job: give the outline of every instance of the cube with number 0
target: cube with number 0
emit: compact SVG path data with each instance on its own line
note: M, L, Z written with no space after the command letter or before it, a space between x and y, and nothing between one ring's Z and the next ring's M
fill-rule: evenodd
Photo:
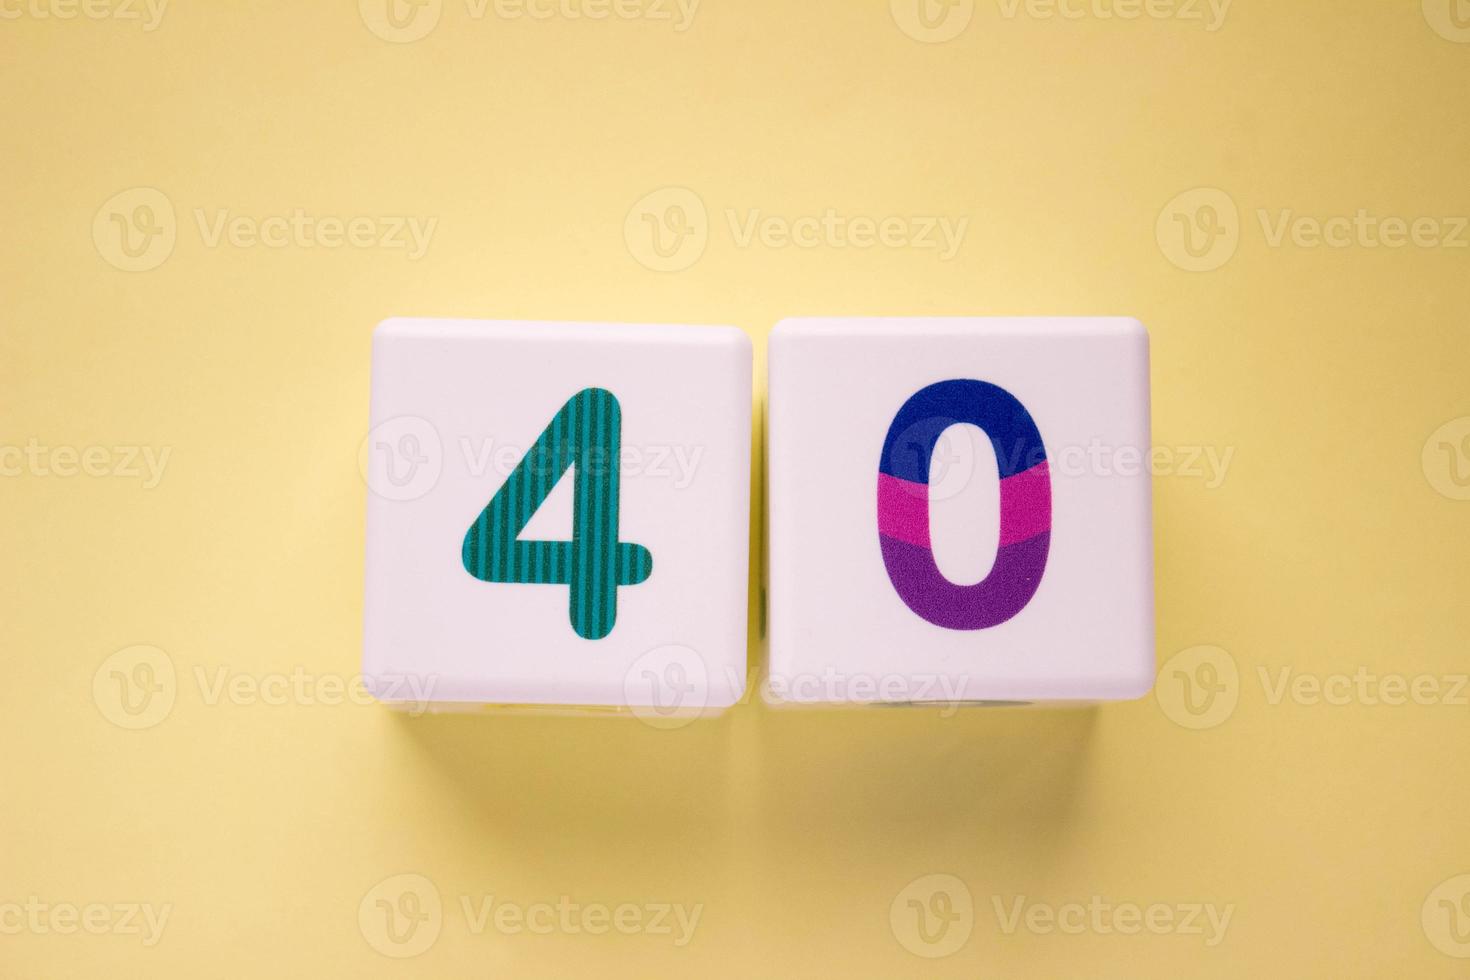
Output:
M770 661L764 696L775 703L1090 701L1138 697L1150 689L1154 671L1148 347L1143 325L1126 318L787 319L777 326L770 341L769 448L769 571Z
M735 328L393 318L379 325L374 336L370 431L359 456L368 485L364 676L380 700L417 705L532 704L629 708L654 718L711 713L738 701L745 683L752 347Z

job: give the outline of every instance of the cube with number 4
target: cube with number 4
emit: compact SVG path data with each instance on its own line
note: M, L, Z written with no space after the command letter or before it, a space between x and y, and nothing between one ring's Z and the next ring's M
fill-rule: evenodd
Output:
M770 661L764 696L777 703L1089 701L1137 697L1151 688L1154 666L1147 333L1137 321L1120 318L791 319L776 326L770 345L769 464L769 581Z
M751 347L745 335L735 328L414 319L391 319L376 328L373 351L371 429L359 456L368 485L364 671L370 690L383 701L433 705L522 704L622 707L656 718L711 713L738 701L745 682L751 383Z

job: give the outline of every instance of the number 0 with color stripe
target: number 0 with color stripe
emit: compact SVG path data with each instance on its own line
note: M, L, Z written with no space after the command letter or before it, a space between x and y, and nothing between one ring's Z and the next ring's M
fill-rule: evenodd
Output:
M1037 592L1048 557L1051 526L1051 483L1044 445L1034 420L1019 400L1000 386L977 380L957 379L931 384L912 395L897 412L887 433L879 466L877 501L879 540L886 569L897 594L914 613L934 624L951 630L978 630L998 625L1017 615ZM1000 477L999 540L994 563L987 577L972 585L958 585L946 579L935 561L930 539L929 470L935 447L946 428L968 422L984 430L994 449Z
M640 584L651 575L652 557L647 547L618 541L619 521L621 410L617 397L603 388L586 388L567 401L466 532L462 546L462 563L468 573L483 582L569 585L571 626L579 636L593 641L608 636L616 621L617 587ZM572 541L521 540L517 537L569 467L575 469Z

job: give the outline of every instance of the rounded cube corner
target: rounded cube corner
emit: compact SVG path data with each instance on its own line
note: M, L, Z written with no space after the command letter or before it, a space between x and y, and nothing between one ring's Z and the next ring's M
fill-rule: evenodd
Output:
M804 326L810 322L807 318L787 317L779 320L772 326L769 335L769 342L773 343L786 341L800 335L803 331Z
M1111 700L1123 702L1137 701L1147 697L1152 693L1156 680L1156 669L1154 653L1151 648L1146 658L1141 658L1136 666L1121 678L1116 692Z
M741 705L744 701L748 685L743 678L739 683L730 687L720 696L711 697L706 707L707 714L712 717L721 716Z
M1146 349L1150 340L1150 335L1147 327L1139 318L1128 316L1118 318L1117 322L1119 333L1126 339L1141 345Z
M713 325L705 329L712 340L719 346L733 352L738 356L742 355L747 360L753 359L754 346L749 335L743 328L730 325Z
M372 335L375 339L385 337L399 336L406 332L413 320L408 317L393 315L380 320L373 328Z

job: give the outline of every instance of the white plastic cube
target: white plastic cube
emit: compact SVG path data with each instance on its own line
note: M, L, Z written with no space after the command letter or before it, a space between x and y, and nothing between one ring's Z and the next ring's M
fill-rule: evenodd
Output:
M711 713L736 702L745 688L752 347L735 328L414 319L391 319L378 326L373 343L371 430L360 455L368 486L364 670L368 686L381 700L418 705L517 704L614 706L674 714Z
M768 483L770 661L763 693L773 703L1097 701L1138 697L1150 689L1154 673L1148 356L1146 331L1136 320L1121 318L790 319L776 325L769 346Z

